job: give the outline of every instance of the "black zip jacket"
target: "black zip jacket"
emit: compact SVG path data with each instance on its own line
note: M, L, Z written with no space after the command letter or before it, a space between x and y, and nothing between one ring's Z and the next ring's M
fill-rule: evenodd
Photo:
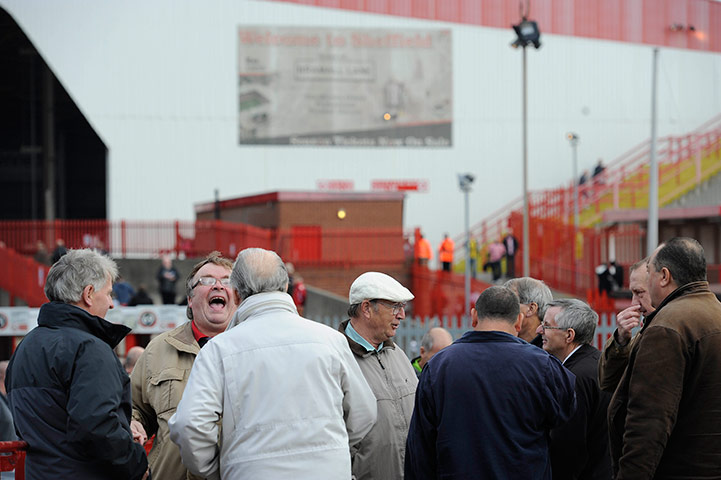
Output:
M26 479L71 479L75 480L110 479L134 480L142 478L147 468L147 461L143 446L133 442L129 426L131 415L131 394L129 378L112 350L130 330L126 326L113 324L78 307L60 302L52 302L42 306L38 319L38 327L30 331L11 358L6 375L6 387L18 437L29 444L26 460Z

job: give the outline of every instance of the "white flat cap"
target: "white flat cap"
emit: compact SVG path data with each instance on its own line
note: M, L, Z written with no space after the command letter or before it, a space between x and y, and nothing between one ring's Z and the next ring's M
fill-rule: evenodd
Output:
M410 291L389 275L378 272L367 272L359 276L352 284L349 293L349 301L351 305L359 303L366 299L378 299L387 300L393 302L406 302L413 299L414 295Z

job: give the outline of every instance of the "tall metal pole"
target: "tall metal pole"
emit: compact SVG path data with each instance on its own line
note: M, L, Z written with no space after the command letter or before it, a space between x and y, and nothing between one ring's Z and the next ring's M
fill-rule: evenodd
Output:
M657 97L657 80L658 48L654 48L653 53L652 80L651 117L650 163L649 188L649 210L647 232L647 254L651 255L658 244L658 197L659 181L657 160L656 156L657 146L657 131L656 133L657 115L656 105Z
M574 217L574 235L578 230L580 225L579 212L579 193L578 174L577 151L578 138L574 133L574 137L571 140L572 151L573 169L573 173L574 191L573 195Z
M530 276L530 259L529 210L528 194L527 173L527 95L526 68L526 47L524 43L522 50L522 101L523 105L522 116L522 120L523 168L523 273L525 277Z
M465 306L464 311L467 318L470 318L470 292L471 274L470 270L471 266L471 260L470 243L471 237L469 217L469 189L464 189L465 211L465 219L466 241L465 277Z

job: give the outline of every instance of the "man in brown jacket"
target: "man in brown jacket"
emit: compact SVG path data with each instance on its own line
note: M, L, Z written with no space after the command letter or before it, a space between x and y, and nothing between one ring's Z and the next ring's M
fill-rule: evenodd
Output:
M201 348L211 338L224 331L237 308L238 300L228 280L234 264L228 259L221 257L218 252L212 252L207 258L195 265L186 282L188 305L186 313L190 321L153 339L139 359L131 376L133 411L133 430L144 429L148 436L156 435L148 459L153 477L162 480L183 480L193 477L182 464L178 446L171 441L168 428L168 421L175 412L184 390L194 361Z
M696 240L689 238L674 238L659 246L648 261L648 285L652 303L657 310L649 315L631 350L628 365L609 405L609 432L616 479L718 478L721 471L721 352L721 304L710 290L706 278L706 265L703 248Z

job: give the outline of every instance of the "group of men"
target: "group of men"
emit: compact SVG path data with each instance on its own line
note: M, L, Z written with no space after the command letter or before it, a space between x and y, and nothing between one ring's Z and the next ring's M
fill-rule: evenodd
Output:
M28 478L118 478L126 479L243 478L412 479L423 478L718 478L721 467L721 384L717 380L721 366L721 305L708 288L703 248L693 239L677 238L660 245L650 258L631 267L632 306L617 314L617 329L602 354L591 345L598 317L586 303L571 299L553 300L550 290L539 280L523 277L483 291L472 310L473 329L451 344L447 332L432 330L422 342L421 357L413 365L393 339L413 294L392 277L375 271L362 274L350 286L348 319L335 330L301 317L287 292L288 272L276 253L256 248L242 250L234 263L215 252L196 265L186 280L188 322L151 340L128 379L112 350L129 329L103 320L112 303L110 291L118 270L112 260L90 250L71 250L50 271L44 288L50 302L41 308L37 326L19 346L9 364L6 385L17 432L29 445L25 469ZM142 444L154 434L153 448L146 457ZM631 333L643 320L643 327L633 338Z

